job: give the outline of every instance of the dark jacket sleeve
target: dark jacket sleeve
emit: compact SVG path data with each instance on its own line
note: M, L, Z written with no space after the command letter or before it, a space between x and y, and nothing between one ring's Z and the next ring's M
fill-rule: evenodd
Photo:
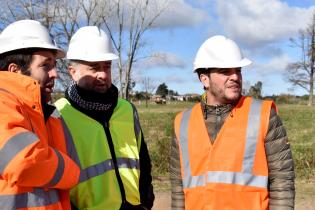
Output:
M183 210L185 207L184 195L182 182L181 175L180 163L179 150L177 142L175 138L173 138L171 146L170 165L170 171L171 191L171 202L172 210Z
M144 140L143 133L141 136L141 144L139 157L140 159L140 177L139 184L140 196L141 204L147 208L147 209L151 209L153 205L155 197L153 191L152 181L151 170L151 162L147 146Z
M282 123L280 118L274 109L271 110L268 132L265 141L265 146L268 164L269 176L269 198L270 196L269 205L269 210L289 210L294 209L295 190L294 183L295 176L294 171L294 167L291 150L286 131Z

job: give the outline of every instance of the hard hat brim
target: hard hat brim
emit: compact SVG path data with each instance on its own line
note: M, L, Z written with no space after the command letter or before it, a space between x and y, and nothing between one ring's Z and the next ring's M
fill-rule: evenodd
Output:
M40 48L46 50L55 50L56 52L56 58L64 58L65 56L65 52L61 49L51 44L45 43L38 43L38 41L29 40L27 41L20 42L16 40L16 41L13 46L12 42L13 40L5 38L0 38L0 43L2 43L1 47L0 48L0 54L1 54L17 50L23 49Z
M209 63L200 64L194 64L194 71L195 73L197 69L204 68L219 68L217 69L224 68L235 68L244 67L249 65L252 64L252 61L246 58L244 58L240 61L238 61L234 63L233 62L227 63L213 63L210 67Z
M69 50L66 56L66 58L69 60L79 60L91 62L105 61L109 61L118 59L118 56L112 53L96 54L87 54L83 55L81 54L77 55L74 51L74 53L69 53Z

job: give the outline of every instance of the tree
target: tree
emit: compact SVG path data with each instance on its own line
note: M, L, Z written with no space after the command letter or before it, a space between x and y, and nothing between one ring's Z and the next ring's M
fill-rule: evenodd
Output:
M101 27L107 30L119 57L118 62L119 85L120 95L124 98L128 99L132 80L132 68L135 62L140 59L139 55L141 50L145 47L144 34L153 28L153 24L169 4L170 0L158 1L160 0L112 0L110 1L104 0L8 0L0 0L1 5L0 20L0 27L4 27L14 21L22 19L33 19L41 22L48 27L53 36L55 36L57 42L62 48L66 49L71 38L75 31L82 26L93 25ZM66 67L66 62L60 63L62 84L69 84L69 76Z
M262 83L263 82L259 81L253 86L250 86L250 88L248 92L248 95L258 99L261 99L262 97Z
M288 64L286 68L288 81L294 86L292 87L299 86L305 90L309 93L308 106L311 106L313 103L314 85L315 51L315 11L312 18L312 21L305 30L302 30L299 32L299 36L297 40L292 38L290 40L293 45L301 50L301 59L296 62Z
M71 38L74 33L79 27L87 25L100 25L102 20L97 12L96 8L102 8L98 0L84 1L86 0L32 0L28 1L22 0L0 0L1 6L0 21L0 25L4 27L12 22L23 19L31 19L39 21L48 28L51 33L60 47L66 49ZM64 88L70 83L70 77L67 70L67 64L65 60L58 60L59 76L59 81Z
M124 86L120 85L120 93L122 97L128 99L129 95L128 87L130 80L133 65L139 58L139 51L145 46L145 42L143 40L143 36L145 32L152 28L153 24L156 20L166 8L168 4L167 1L161 6L162 1L156 0L113 0L109 12L109 19L103 18L103 22L108 30L119 57L118 62L118 66L119 80L120 84L125 84Z
M146 107L148 107L148 101L150 97L149 97L153 92L156 87L156 86L153 82L149 77L144 77L141 82L142 86L143 89L146 97L145 96Z
M157 88L156 93L158 95L161 95L164 99L166 96L167 94L168 96L168 88L166 84L164 83L160 84Z

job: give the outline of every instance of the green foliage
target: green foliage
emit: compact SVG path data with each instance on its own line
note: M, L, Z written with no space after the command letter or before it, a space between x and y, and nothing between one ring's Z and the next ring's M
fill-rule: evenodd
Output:
M291 144L295 166L296 171L295 171L298 178L315 178L315 120L314 122L315 114L315 107L311 107L304 105L279 105L279 114L282 119L287 131L288 136Z
M164 83L163 83L159 85L156 91L156 94L161 96L164 97L168 94L168 88L166 84Z
M255 85L250 87L248 94L248 95L258 99L261 99L262 98L261 94L262 90L262 83L261 81L257 81L259 82L255 83Z
M149 112L139 113L144 135L150 151L150 155L153 167L153 176L167 175L169 161L170 147L170 140L173 132L172 123L176 113L167 113Z
M302 145L297 145L292 147L292 149L294 160L296 172L297 177L305 179L310 179L314 177L315 175L315 144L312 144L308 146Z
M303 104L303 105L307 104L308 100L308 96L298 96L287 94L283 94L279 95L276 95L263 97L266 99L270 99L274 101L278 104L293 104L291 105L298 104Z

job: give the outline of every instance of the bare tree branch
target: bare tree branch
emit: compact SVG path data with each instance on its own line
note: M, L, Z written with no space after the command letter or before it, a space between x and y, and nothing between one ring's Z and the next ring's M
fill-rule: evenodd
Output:
M305 90L309 93L309 99L308 104L310 107L313 103L314 86L315 54L315 11L312 18L312 21L305 30L302 30L299 32L299 36L297 40L292 38L290 40L293 46L299 48L301 51L301 56L300 61L293 63L288 64L286 68L287 73L286 76L289 82L294 86L300 87Z

